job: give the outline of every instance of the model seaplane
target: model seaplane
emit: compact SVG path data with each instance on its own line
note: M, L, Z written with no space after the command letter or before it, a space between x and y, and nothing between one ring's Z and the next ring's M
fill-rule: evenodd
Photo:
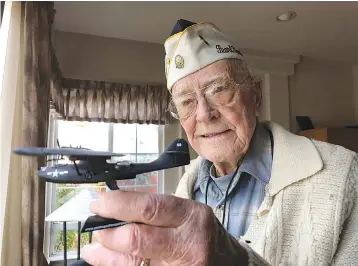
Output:
M68 159L68 163L55 164L50 166L44 166L39 169L38 176L47 182L72 184L105 182L110 191L119 189L116 180L135 179L137 175L144 173L171 168L187 165L190 163L188 144L184 139L175 139L156 160L148 163L133 163L129 161L121 161L111 160L115 157L121 157L125 155L121 154L101 151L96 151L84 148L42 148L38 147L16 148L12 151L16 154L24 156L62 156L51 160L56 162L66 156ZM104 218L97 215L92 215L86 219L82 228L81 233L119 226L127 224L128 222ZM81 259L72 265L89 265Z
M41 167L37 175L47 182L58 183L70 183L74 184L83 183L92 183L105 182L109 189L113 190L117 189L116 180L135 179L136 175L149 172L176 167L183 166L189 164L190 160L188 145L186 141L182 139L177 139L167 147L165 151L155 160L149 163L133 163L129 161L111 161L111 158L125 156L122 154L100 151L95 151L83 148L41 148L37 147L23 148L15 148L13 153L26 156L48 156L52 155L67 156L70 162L65 164L57 164L46 167Z

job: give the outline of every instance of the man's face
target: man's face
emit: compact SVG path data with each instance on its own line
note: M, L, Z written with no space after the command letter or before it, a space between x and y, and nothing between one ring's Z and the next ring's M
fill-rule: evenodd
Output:
M204 96L207 86L208 81L225 76L229 77L228 80L232 80L238 83L244 80L248 80L248 72L246 68L235 72L227 60L221 60L206 67L176 82L172 91L174 99L179 94L183 92L196 92L193 94L197 99L197 104L196 111L186 119L180 118L180 122L186 133L189 142L195 151L200 155L215 163L235 163L247 152L256 124L256 119L261 101L261 88L252 86L251 82L245 82L234 87L236 92L232 102L228 105L218 106L214 106L208 102Z

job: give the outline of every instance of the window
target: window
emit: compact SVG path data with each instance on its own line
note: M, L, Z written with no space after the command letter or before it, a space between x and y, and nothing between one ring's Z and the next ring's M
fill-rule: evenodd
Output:
M122 124L117 124L98 122L87 122L67 121L51 119L50 123L49 146L56 147L58 142L61 147L80 147L100 151L109 151L126 155L119 160L128 160L141 163L155 160L159 154L159 139L161 127L156 125ZM80 192L84 188L99 192L103 192L107 190L105 183L87 184L57 184L47 183L47 198L46 207L48 215L54 211ZM50 260L61 260L63 257L63 223L47 223L46 227L45 242L45 252ZM154 193L159 193L159 171L138 175L136 179L118 181L118 185L120 189L136 191L142 191ZM67 258L75 257L77 248L77 223L67 223ZM81 234L81 246L88 243L89 239L89 234Z

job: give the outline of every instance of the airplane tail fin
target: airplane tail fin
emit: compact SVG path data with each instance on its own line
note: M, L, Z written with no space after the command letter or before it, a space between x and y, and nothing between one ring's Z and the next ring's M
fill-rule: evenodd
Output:
M171 143L159 157L156 161L166 165L169 167L181 166L186 165L190 163L190 159L188 143L183 139L177 139Z

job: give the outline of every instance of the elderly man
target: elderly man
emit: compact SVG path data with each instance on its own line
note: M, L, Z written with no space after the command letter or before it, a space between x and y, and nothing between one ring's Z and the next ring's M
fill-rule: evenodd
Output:
M225 265L358 265L358 217L357 194L358 167L356 154L342 147L316 141L290 133L275 123L257 123L262 94L261 89L252 77L242 54L224 34L212 23L194 23L179 19L170 37L165 43L167 86L173 96L169 108L173 115L179 119L191 145L200 155L181 179L175 195L154 195L136 192L113 191L104 195L91 206L93 212L106 217L135 222L121 227L97 232L99 243L84 247L83 254L84 259L94 265Z

